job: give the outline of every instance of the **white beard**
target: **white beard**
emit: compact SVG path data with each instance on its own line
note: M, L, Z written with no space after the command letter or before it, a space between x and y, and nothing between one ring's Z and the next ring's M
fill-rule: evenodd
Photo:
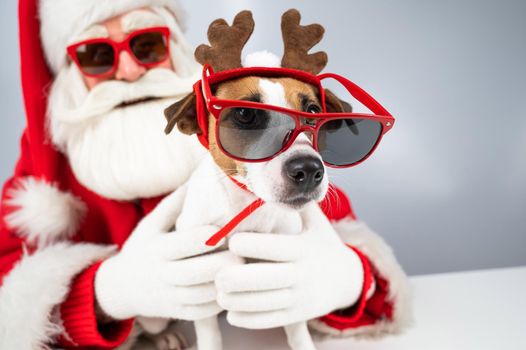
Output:
M130 200L161 195L173 191L187 180L205 151L195 137L184 135L175 130L169 135L163 134L166 123L163 112L165 108L191 91L192 84L198 79L197 74L187 78L181 78L172 71L165 69L151 69L138 81L131 83L116 81L103 82L88 92L75 65L70 65L58 74L51 91L49 102L49 127L52 141L68 158L73 171L79 182L89 189L106 198L121 200ZM126 107L114 108L123 102L151 96L163 99L139 103Z

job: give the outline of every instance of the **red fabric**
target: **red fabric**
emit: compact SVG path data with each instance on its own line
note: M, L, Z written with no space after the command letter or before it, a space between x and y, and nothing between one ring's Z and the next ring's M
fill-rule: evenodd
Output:
M319 205L322 210L328 218L332 221L338 221L347 218L353 220L357 220L353 210L350 202L348 198L344 192L340 189L330 183L328 192L326 196Z
M97 320L93 311L95 308L95 298L93 288L93 282L100 263L97 263L92 266L76 277L72 284L70 292L66 300L60 307L60 314L63 321L64 328L67 330L67 334L63 335L61 341L65 345L71 347L77 346L81 344L85 346L97 346L100 348L115 348L124 342L131 332L133 324L133 319L120 322L114 322L101 325L97 325Z

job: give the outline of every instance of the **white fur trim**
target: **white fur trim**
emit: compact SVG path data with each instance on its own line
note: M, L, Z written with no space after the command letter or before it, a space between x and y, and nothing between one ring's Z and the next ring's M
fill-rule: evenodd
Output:
M242 67L281 67L281 59L274 54L268 51L259 51L247 55L243 57L242 62Z
M312 329L327 335L338 336L358 336L368 338L376 338L388 334L398 334L412 324L412 314L410 302L410 293L408 279L395 257L391 249L382 238L371 230L366 224L362 222L344 219L338 222L334 223L334 228L340 235L344 242L355 247L365 254L382 277L387 279L389 283L389 289L388 300L392 301L394 309L393 320L381 320L372 325L349 329L341 331L328 326L324 323L317 319L309 321L309 325Z
M182 12L176 0L113 0L109 1L89 0L40 0L40 6L39 11L41 23L41 37L44 51L49 65L53 73L57 73L66 61L66 47L71 43L71 39L76 37L84 30L90 26L133 9L144 7L151 7L156 6L168 8L172 13L178 17L177 20L180 24Z
M31 255L25 255L4 279L3 284L0 288L0 349L6 349L29 350L46 348L46 343L64 331L57 319L52 321L53 308L65 300L71 281L75 275L93 263L109 256L113 251L113 247L90 244L75 244L59 243L37 251Z
M52 243L69 238L77 232L81 221L86 212L86 206L81 200L70 193L60 191L56 186L37 179L33 177L24 177L8 193L6 204L16 209L5 217L6 224L26 240L28 244L38 246L45 246Z

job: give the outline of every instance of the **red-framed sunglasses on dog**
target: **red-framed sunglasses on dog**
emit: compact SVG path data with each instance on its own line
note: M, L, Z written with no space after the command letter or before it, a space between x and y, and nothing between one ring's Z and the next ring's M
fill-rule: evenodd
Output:
M333 73L315 75L297 69L260 67L238 68L215 73L210 65L204 65L202 79L193 86L198 100L204 99L206 108L215 118L215 136L221 151L231 158L246 162L263 162L271 159L288 149L299 135L303 133L310 134L312 145L320 154L325 164L331 167L351 167L364 161L373 153L385 133L391 129L395 120L391 114L364 90L346 78ZM302 111L261 103L252 99L229 100L217 98L213 92L213 85L248 76L275 77L288 77L313 85L319 92L321 104L313 104ZM326 90L322 83L332 79L339 83L353 97L370 110L373 114L330 111ZM197 108L197 118L202 133L199 137L203 143L207 137L208 129L206 111L202 108Z
M148 68L150 68L166 60L169 55L169 42L170 32L168 27L152 27L134 31L128 34L123 41L117 42L108 38L98 38L90 39L78 42L67 47L68 54L72 60L78 67L83 74L89 77L93 77L102 78L112 76L118 67L119 53L124 50L135 60L138 65Z

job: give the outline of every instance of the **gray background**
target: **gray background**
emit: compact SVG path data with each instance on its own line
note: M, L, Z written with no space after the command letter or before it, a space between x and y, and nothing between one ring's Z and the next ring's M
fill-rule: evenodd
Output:
M196 45L205 41L206 28L211 20L222 16L229 20L241 9L253 9L257 28L244 52L267 49L281 55L282 49L279 22L280 14L292 6L301 9L304 23L319 22L326 27L325 39L317 48L328 51L330 61L327 70L343 74L366 89L398 118L395 127L384 139L379 149L367 162L356 168L332 171L333 178L351 197L358 216L385 237L408 272L416 274L522 265L526 265L526 82L526 1L495 1L475 0L453 1L410 0L404 1L297 1L229 0L199 1L183 0L182 4L188 12L188 40ZM4 181L11 173L18 154L18 141L24 122L18 71L16 1L0 1L2 56L0 71L0 104L3 108L0 123L0 180Z

